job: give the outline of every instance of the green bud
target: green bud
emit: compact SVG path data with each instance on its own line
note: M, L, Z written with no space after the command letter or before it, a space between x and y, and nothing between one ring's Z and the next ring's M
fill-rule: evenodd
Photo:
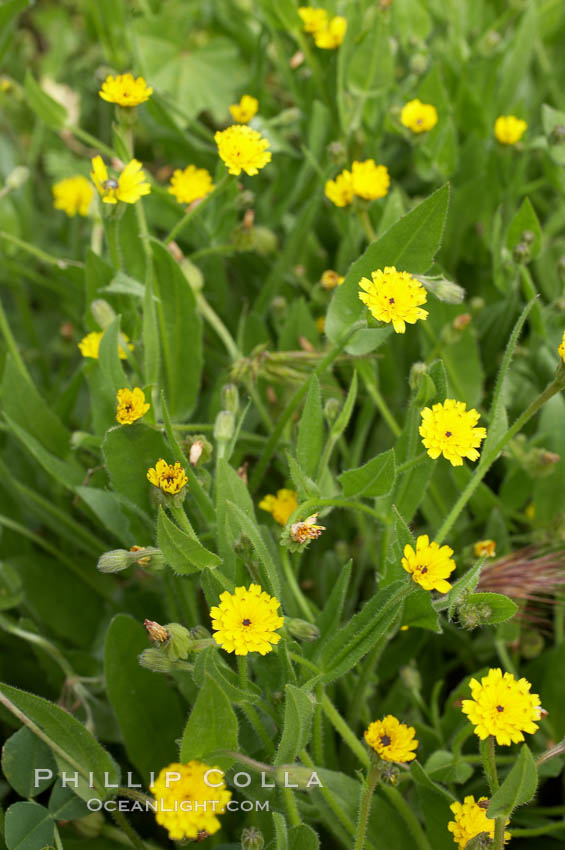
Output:
M136 124L137 118L137 111L136 107L116 105L116 116L120 125L126 129L130 129Z
M341 404L339 400L335 398L329 398L326 402L324 408L324 415L327 422L330 426L335 421L341 409Z
M427 70L428 64L428 57L424 54L420 53L416 53L411 56L409 64L411 72L418 75L422 75Z
M176 661L180 659L185 660L188 656L191 649L192 640L189 630L183 626L177 623L171 623L164 626L170 638L163 645L163 649L168 658L172 661Z
M334 164L340 164L346 161L347 152L344 144L340 141L333 141L328 145L327 150L330 160Z
M429 373L428 366L424 363L419 361L412 364L409 375L409 385L415 396L415 402L420 405L426 404L429 400L435 396L436 392L436 387Z
M534 447L524 455L523 462L524 468L529 475L534 478L542 478L546 477L554 472L556 464L560 462L560 455L540 447Z
M379 772L380 779L384 784L394 786L397 784L400 773L399 768L394 763L381 760L380 759Z
M219 442L227 442L232 438L235 428L235 418L232 412L227 410L224 410L219 412L216 418L214 428L214 438Z
M527 230L522 233L521 237L521 241L527 243L525 244L530 244L534 242L536 237L535 236L534 232L530 230Z
M236 385L232 383L223 386L222 391L222 401L224 409L235 415L239 409L239 398L238 389Z
M154 672L169 673L173 668L173 664L161 648L151 647L142 651L138 658L139 664L146 669Z
M113 322L116 317L116 313L108 302L103 299L96 299L91 303L90 308L92 315L100 328L104 330Z
M203 434L194 434L192 435L187 435L182 442L182 447L189 460L192 467L196 467L208 463L212 456L213 452L213 445Z
M454 282L442 277L431 277L420 275L413 276L429 291L433 294L441 301L452 304L460 304L464 299L466 294L465 289Z
M408 665L400 669L400 677L405 686L411 691L420 692L422 687L422 678L417 668L411 665Z
M190 635L191 639L196 641L208 639L211 637L210 632L202 625L198 624L190 629Z
M304 790L322 787L322 783L316 772L311 769L311 768L293 764L288 764L274 768L274 781L279 785L286 788L293 788L299 790Z
M241 837L241 844L242 850L263 850L264 846L264 839L262 833L254 827L243 829Z
M529 245L525 242L520 241L516 244L513 249L512 254L513 260L518 264L523 264L528 262L531 258L531 253Z
M100 572L107 573L119 572L127 568L131 562L128 551L123 549L117 549L105 553L98 559L97 568Z
M19 189L28 179L30 175L30 169L24 166L16 166L7 177L5 183L5 187L10 191Z
M485 302L483 298L479 296L476 296L471 299L470 304L471 311L473 315L477 314L482 310L483 310L485 306Z
M314 624L298 618L287 618L285 620L285 624L290 634L297 640L311 642L318 640L320 636L320 631Z
M467 630L472 630L480 626L488 624L492 613L490 606L483 604L476 605L471 603L465 603L458 608L458 619L461 626Z
M276 296L271 302L271 310L276 319L285 319L287 312L287 307L288 307L286 298L283 296Z
M534 629L528 629L521 634L520 643L520 650L522 655L527 659L533 659L539 656L544 651L545 641L543 635L538 631Z
M252 239L252 248L261 256L266 256L275 252L278 246L278 240L276 234L270 229L262 225L258 225L251 229Z

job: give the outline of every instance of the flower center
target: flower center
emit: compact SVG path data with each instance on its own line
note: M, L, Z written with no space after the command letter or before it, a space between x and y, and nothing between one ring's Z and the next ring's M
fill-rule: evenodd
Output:
M119 185L117 180L113 178L108 178L102 185L105 190L108 190L117 189Z
M421 574L424 574L428 572L428 570L427 566L422 566L420 570Z
M250 626L251 624L251 620L246 618L242 621L242 625L246 626Z
M380 743L384 746L388 746L391 744L391 740L390 736L386 735L381 736L380 741Z
M389 304L393 304L395 303L395 299L392 297L390 298L389 299Z
M500 705L497 705L496 708L497 712L501 713L502 712L504 711L504 707Z
M449 438L450 437L452 436L452 432L450 431L446 431L445 434L445 436Z

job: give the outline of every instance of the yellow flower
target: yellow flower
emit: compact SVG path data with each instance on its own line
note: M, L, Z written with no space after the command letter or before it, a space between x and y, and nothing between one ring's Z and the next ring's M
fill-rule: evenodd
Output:
M239 175L242 170L249 175L255 175L262 168L271 161L272 155L267 149L270 145L269 141L257 131L245 125L235 124L222 131L216 132L214 138L218 147L218 152L220 157L226 165L230 174Z
M488 675L482 678L480 683L472 678L470 684L472 699L462 700L462 710L474 726L475 733L482 741L492 734L499 745L508 745L524 741L523 732L533 733L539 728L536 722L541 717L541 703L538 695L530 693L531 685L524 677L517 681L511 673L502 673L501 668L489 669Z
M565 363L565 331L563 331L562 340L559 346L558 347L558 352L560 356L564 363Z
M352 165L352 172L353 190L356 195L367 200L373 200L383 197L387 194L390 183L390 177L387 168L383 165L376 165L372 158L362 162L354 161Z
M461 466L465 457L474 462L479 458L478 449L482 440L486 437L486 429L482 427L475 427L481 415L474 409L466 410L466 403L447 398L444 403L436 403L431 409L427 407L421 411L422 422L419 429L423 444L431 458L436 459L442 454L454 466Z
M99 96L106 101L117 104L124 107L134 107L148 100L153 93L153 89L147 86L146 82L143 77L134 78L132 74L126 73L114 77L110 75L106 79L99 92Z
M476 557L479 558L484 556L489 557L496 557L496 544L494 540L488 539L484 539L476 542L473 547L473 552Z
M497 140L502 144L511 145L517 143L522 137L528 126L525 121L512 115L500 116L496 119L494 126L494 133Z
M293 512L298 506L297 493L290 489L283 488L277 491L276 496L271 494L266 495L259 503L259 508L270 513L278 524L284 526Z
M325 185L325 194L336 206L341 207L347 206L353 201L354 195L352 174L349 170L345 169L333 180L328 180Z
M328 24L324 27L316 29L313 33L314 41L317 47L323 49L335 49L341 45L344 39L347 28L347 20L341 16L335 16L329 20Z
M150 404L145 402L145 396L143 390L136 386L134 389L125 388L117 390L117 406L116 419L119 424L131 424L142 417L150 409Z
M316 328L321 335L324 334L325 330L326 319L325 316L319 316L315 321Z
M78 344L79 349L83 357L87 358L98 359L100 343L103 335L102 331L98 332L91 332L84 337ZM127 356L125 351L120 344L118 351L120 359L126 359ZM129 342L129 338L126 334L122 333L122 335L128 345L129 350L133 350L134 346Z
M276 597L271 597L256 584L251 584L248 589L242 586L236 588L233 594L226 591L221 594L219 606L213 606L210 612L215 641L227 652L233 652L237 655L246 655L250 652L258 652L262 655L269 653L282 637L275 631L283 626L284 618L277 613L280 604Z
M413 99L405 104L402 109L400 119L402 124L416 134L429 131L437 124L438 117L436 108L432 105L423 103L418 99Z
M482 796L475 802L474 796L470 795L464 798L464 803L454 802L450 807L454 815L454 821L448 822L448 829L453 835L453 839L458 845L458 850L464 850L471 839L482 833L486 833L490 838L494 838L495 820L487 817L488 799ZM510 840L511 834L505 831L504 837L505 843Z
M402 763L408 762L416 758L416 750L419 742L415 739L415 729L402 723L392 715L387 715L382 720L378 720L370 724L364 735L366 742L384 761Z
M328 21L328 14L326 10L322 8L304 7L299 7L298 13L304 24L304 31L308 33L314 33L327 27Z
M315 524L319 513L315 513L304 520L291 525L289 534L291 539L295 542L302 544L309 540L316 539L327 529L323 526Z
M173 495L177 494L184 488L188 481L188 479L182 466L178 461L173 465L160 458L156 463L154 468L150 468L147 472L147 478L152 485L166 493Z
M411 575L413 580L426 590L437 590L442 593L447 593L451 588L451 584L446 580L455 569L455 563L452 558L453 551L448 545L440 546L435 542L430 543L428 535L419 535L416 542L416 551L408 543L404 548L404 556L402 560L402 566Z
M149 183L145 181L145 176L140 162L134 159L127 164L117 178L109 177L107 169L105 164L100 156L96 156L92 161L92 168L91 177L104 203L115 204L119 201L130 204L137 202L139 198L150 193L151 189Z
M359 285L365 291L359 293L359 298L369 309L372 315L377 319L386 323L392 322L395 333L404 333L406 329L406 323L413 324L420 319L426 319L429 313L419 306L426 303L427 297L426 291L419 281L407 272L398 272L394 266L372 272L372 282L365 277L360 280Z
M196 200L203 198L213 191L214 187L210 173L205 169L197 167L193 165L190 165L183 170L177 168L172 175L168 192L173 195L179 203L189 204Z
M341 285L344 281L345 277L340 275L335 271L330 269L323 272L320 280L320 284L322 288L327 290L331 290L337 286Z
M171 840L195 839L213 834L220 829L221 825L216 815L224 813L227 804L231 798L231 792L227 790L223 777L223 771L196 760L192 760L186 764L172 763L162 769L149 789L156 799L156 812L155 816L157 823L166 828Z
M61 180L52 186L52 191L54 199L54 208L63 211L70 217L74 217L77 213L81 216L87 216L94 193L91 183L84 176L75 176Z
M239 124L247 124L254 116L258 110L259 104L257 99L250 95L244 94L240 100L239 104L233 104L229 106L229 109L233 119Z

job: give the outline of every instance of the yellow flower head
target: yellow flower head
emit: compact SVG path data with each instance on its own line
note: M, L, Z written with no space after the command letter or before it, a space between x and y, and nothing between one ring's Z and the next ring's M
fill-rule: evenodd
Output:
M354 161L352 165L352 172L353 188L355 195L367 200L373 200L383 197L387 194L390 183L390 177L387 168L383 165L376 165L373 159L369 159L362 162Z
M277 491L277 495L267 494L259 503L259 508L272 514L275 521L284 527L293 511L298 507L297 493L290 489L283 488Z
M347 20L341 16L335 16L329 20L326 26L315 30L313 33L314 41L317 47L323 49L335 49L341 45L345 36L347 28Z
M105 164L100 156L96 156L92 161L92 168L91 177L101 198L104 203L115 204L119 201L130 204L137 202L141 197L150 193L151 189L150 184L146 181L141 162L134 159L127 164L117 178L110 177Z
M482 678L480 682L472 678L470 684L472 699L462 700L462 710L474 726L475 733L482 741L492 734L500 746L524 741L523 732L534 733L538 728L537 722L541 715L541 703L538 695L530 693L531 685L524 677L517 681L511 673L502 673L501 668L489 669L488 675Z
M405 104L402 109L400 119L402 124L413 132L417 134L431 130L438 123L438 117L436 108L432 105L423 103L418 99L413 99Z
M327 290L331 290L340 285L345 281L345 277L340 275L335 271L330 269L323 272L320 280L320 284L322 288Z
M454 466L459 466L463 464L463 458L467 458L472 461L476 461L479 457L478 449L482 440L486 437L486 429L482 427L475 427L481 415L474 409L466 410L466 403L447 398L444 403L436 403L431 409L427 407L421 411L422 420L419 430L423 444L431 458L435 459L442 455Z
M183 170L177 168L172 175L168 192L173 195L179 203L189 204L196 200L204 198L215 188L210 173L205 169L191 165Z
M415 738L415 729L402 723L392 715L387 715L382 720L378 720L370 724L364 735L366 742L384 761L402 763L408 762L416 758L416 750L419 742Z
M454 815L454 821L448 822L448 829L453 835L453 839L458 846L458 850L464 850L471 839L482 833L486 833L490 838L494 837L495 820L487 817L488 801L486 797L481 797L475 802L474 796L470 795L464 798L464 803L454 802L450 807ZM504 837L505 843L511 838L510 833L505 832Z
M512 115L500 116L496 119L494 127L494 133L496 138L501 144L510 145L517 143L521 139L527 128L527 122Z
M214 834L222 827L216 815L224 813L226 805L231 798L231 792L226 789L222 770L194 760L185 764L173 763L163 768L149 789L156 800L156 811L155 816L157 823L167 829L170 840L180 841Z
M250 652L258 652L262 655L269 653L282 637L275 631L283 626L284 618L277 613L280 604L276 597L271 597L256 584L251 584L248 589L244 587L237 587L233 594L226 591L220 595L220 604L211 608L210 613L215 640L226 652L233 652L237 655L246 655Z
M269 141L257 131L245 125L235 124L222 131L216 132L214 138L218 147L218 152L220 157L226 165L230 174L239 175L242 170L249 175L255 175L262 168L271 161L272 155L267 149L270 145Z
M132 74L126 73L114 77L110 75L106 79L99 92L99 96L107 102L114 103L124 107L134 107L148 100L153 93L153 89L147 85L143 77L134 78Z
M188 481L188 479L182 466L178 461L174 464L168 464L164 459L159 459L154 468L150 468L147 472L147 478L152 485L166 493L173 495L177 494L184 488Z
M563 362L565 363L565 331L563 331L562 340L559 346L558 347L558 352Z
M291 525L289 534L291 539L295 542L302 544L309 540L316 539L327 529L323 526L315 524L319 513L315 513L304 520Z
M230 105L229 109L233 119L239 124L246 124L254 117L258 110L259 104L257 99L250 95L244 94L241 98L239 104L234 104Z
M63 211L70 217L74 217L77 213L81 216L87 216L94 193L91 183L84 176L74 176L62 180L53 185L52 190L54 201L54 208Z
M385 267L384 270L372 271L372 282L363 277L358 284L365 292L359 292L359 298L365 304L376 319L388 323L392 322L395 333L404 333L406 329L406 323L413 324L420 319L426 319L429 313L419 306L426 303L427 297L426 291L420 282L407 272L398 272L395 267Z
M91 332L84 337L78 344L79 349L83 357L87 358L98 359L100 343L103 335L102 331L98 332ZM120 359L126 359L127 356L125 351L120 344L118 351ZM131 351L135 347L129 342L129 338L126 334L122 333L122 335Z
M304 24L304 31L308 33L314 33L327 27L328 21L328 14L326 10L322 8L304 7L299 7L298 13Z
M117 404L116 419L119 424L132 424L143 416L150 409L150 404L145 402L145 396L143 390L136 386L134 389L125 388L117 390Z
M350 204L353 200L354 196L353 181L352 174L349 170L345 169L333 180L328 180L325 185L325 194L337 207L344 207Z
M446 580L455 569L455 563L452 558L453 551L448 545L440 546L435 542L430 543L428 535L420 535L417 539L415 552L412 546L406 545L404 549L404 556L402 560L402 566L412 576L412 580L426 590L437 590L442 593L447 593L451 588L451 584Z
M474 555L478 558L483 557L496 557L496 544L494 540L488 539L484 539L476 542L473 547L473 551Z

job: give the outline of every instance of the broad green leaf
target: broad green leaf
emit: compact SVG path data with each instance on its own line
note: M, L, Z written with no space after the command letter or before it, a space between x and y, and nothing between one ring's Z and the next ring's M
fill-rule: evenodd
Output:
M342 285L336 289L328 311L326 323L326 334L332 342L336 342L343 332L362 317L367 317L367 310L358 297L360 279L364 276L370 279L372 271L393 265L398 269L416 273L425 273L430 267L441 244L449 200L449 190L446 184L403 217L367 248L362 257L352 264ZM348 352L355 353L355 334L346 347Z
M235 554L233 550L233 544L240 533L238 526L234 524L231 514L228 509L228 501L236 503L254 523L256 522L253 502L248 489L246 485L237 474L236 470L223 458L218 462L215 485L216 497L216 514L218 533L218 547L220 555L224 562L224 568L228 576L233 578L235 574Z
M467 781L473 775L473 767L467 762L460 760L455 760L451 752L443 750L436 750L426 761L425 768L427 775L432 779L436 779L446 784L453 782L461 784Z
M156 773L165 765L176 760L175 738L180 735L184 720L184 710L176 691L171 688L164 677L141 667L138 661L139 654L150 645L145 629L127 614L118 614L111 622L106 635L104 651L104 670L107 694L122 735L127 756L146 781L152 771Z
M312 700L306 692L288 683L285 687L285 706L282 735L274 762L275 765L292 763L303 748L307 746L309 740L314 707Z
M236 715L227 696L212 677L207 674L204 681L183 732L179 758L184 762L193 759L205 759L217 750L238 750L238 724ZM230 758L214 755L213 764L217 764L225 770L234 762Z
M75 795L70 787L63 786L59 779L55 784L51 792L48 805L49 812L56 821L65 820L63 821L79 819L89 814L89 810L85 802Z
M113 320L104 330L100 343L98 362L102 373L107 383L112 388L114 395L118 389L128 387L130 383L125 374L119 354L120 346L119 342L121 333L121 319L118 314Z
M4 836L8 850L41 850L53 844L54 838L55 823L50 813L45 807L34 802L16 802L8 808L5 815Z
M67 111L64 106L59 103L49 96L38 84L29 70L25 73L24 86L27 102L30 107L38 116L42 120L52 129L58 131L63 129L67 121Z
M142 300L145 298L145 285L123 272L119 271L112 279L108 285L104 287L101 291L112 294L119 294L131 296L138 298Z
M453 795L440 785L432 780L428 774L427 770L416 760L411 762L410 767L410 772L415 783L424 787L433 792L445 797L448 801L453 802Z
M154 290L160 302L156 307L160 333L163 377L163 385L170 413L173 419L183 419L191 413L199 393L202 364L202 323L197 310L196 299L189 283L178 264L163 245L153 242L153 251L155 270Z
M232 502L227 501L227 509L234 522L247 537L251 543L263 567L263 588L273 595L280 599L281 595L281 588L278 570L254 520L247 515L240 507Z
M492 795L487 813L488 818L504 817L509 818L514 809L529 802L535 794L537 787L538 779L536 765L531 752L527 745L523 743L519 755L510 772L497 791Z
M402 625L412 628L423 628L438 633L442 632L437 611L433 608L431 593L423 589L417 589L407 597L404 608L402 621Z
M543 103L542 110L542 119L544 131L547 137L551 157L558 165L565 166L565 140L554 137L554 132L557 127L565 127L565 112L559 111Z
M320 640L316 645L316 651L321 651L326 642L331 638L336 628L338 628L340 623L344 605L351 577L352 563L350 559L347 564L341 569L339 576L326 603L323 607L316 622L321 634Z
M288 844L289 850L319 850L320 842L318 835L308 824L302 824L291 828L288 834Z
M540 224L538 218L529 198L526 197L510 223L506 238L506 246L511 253L517 245L524 241L523 234L527 233L531 234L531 238L527 242L529 249L531 259L535 259L540 252L542 241L542 233Z
M360 467L343 472L338 478L342 486L344 496L348 498L359 497L378 497L389 493L395 482L395 457L394 448L380 454Z
M153 514L153 487L146 478L148 468L155 466L156 461L160 458L170 461L170 450L159 432L141 423L136 423L126 427L114 427L107 432L103 445L103 452L108 472L115 491L142 510L149 514Z
M261 699L261 691L255 683L249 681L246 692L240 688L238 675L225 663L215 647L210 647L197 653L195 660L194 673L194 681L201 688L207 677L211 677L225 694L231 702L238 704L245 702L258 703ZM214 604L218 601L216 597Z
M24 595L21 578L16 570L8 564L0 563L0 611L18 606L22 602Z
M158 545L169 565L177 574L187 575L203 569L214 569L222 563L221 558L203 547L196 537L191 537L174 523L167 515L161 506L159 512L157 533Z
M288 839L288 833L286 821L283 815L277 812L273 812L273 823L275 830L275 850L289 850Z
M320 385L316 374L311 376L308 392L299 425L297 448L297 460L307 476L314 477L318 467L324 439L324 420L321 399Z
M466 597L464 602L465 606L475 607L480 613L480 619L482 624L489 625L503 622L512 618L518 610L518 606L512 599L502 594L486 592L473 593Z
M78 486L76 490L77 495L81 498L109 532L113 533L124 545L131 545L135 542L132 537L129 527L129 521L122 511L120 503L115 494L107 490L89 486Z
M498 83L494 91L496 98L497 110L496 114L507 114L512 111L510 107L517 102L518 93L529 69L538 39L537 31L538 27L537 3L529 3L524 6L521 20L507 43L503 56Z
M93 793L104 800L114 792L106 785L119 783L120 769L110 755L98 742L85 726L66 711L45 699L2 683L0 683L0 698L5 708L12 711L16 708L26 717L32 731L50 747L59 769L70 775L78 774L78 785L74 791L84 800L92 799ZM92 787L88 786L92 777Z
M39 441L13 420L5 412L5 417L11 431L24 447L49 475L66 488L71 489L83 482L85 473L74 457L69 461L62 460L43 447Z
M47 788L52 782L56 774L56 766L49 747L26 727L22 726L19 730L9 737L2 749L2 770L6 779L14 790L22 797L35 797ZM38 773L36 778L35 770L52 771L51 777Z

